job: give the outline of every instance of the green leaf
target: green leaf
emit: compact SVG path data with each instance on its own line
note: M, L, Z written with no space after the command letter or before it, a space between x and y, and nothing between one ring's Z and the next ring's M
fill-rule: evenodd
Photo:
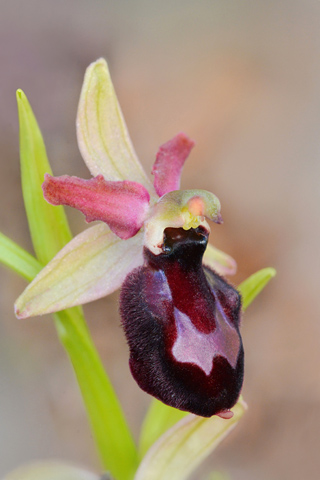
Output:
M216 416L209 418L204 418L193 415L189 415L180 421L160 438L149 450L147 454L144 458L135 476L135 480L161 480L165 479L176 480L185 480L194 470L217 446L236 425L244 413L246 408L245 404L241 398L233 408L234 415L231 419L226 420Z
M74 369L86 408L95 441L97 445L104 468L110 471L116 480L128 480L132 479L138 464L136 449L121 408L111 383L105 371L89 333L85 321L78 306L64 311L54 314L55 323L60 339L66 350Z
M44 199L41 187L44 180L45 173L52 173L47 157L45 147L42 136L35 117L26 96L22 90L17 90L17 99L20 129L20 149L21 171L23 196L32 240L35 252L37 257L42 264L46 264L72 237L63 208L50 205Z
M188 413L168 406L156 399L153 399L144 420L141 431L140 438L140 446L139 448L142 458L148 450L155 442L158 438L181 419L188 415Z
M5 476L2 480L99 480L99 476L92 473L71 465L60 462L50 461L42 461L20 467Z
M30 281L37 275L43 266L31 255L21 247L0 232L0 261L26 279Z
M239 285L238 289L242 296L242 303L243 310L246 310L247 308L268 283L276 274L276 270L270 267L260 270L252 275Z

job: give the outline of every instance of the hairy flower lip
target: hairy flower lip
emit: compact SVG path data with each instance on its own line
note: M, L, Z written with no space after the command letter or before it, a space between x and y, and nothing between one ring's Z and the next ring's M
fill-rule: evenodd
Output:
M141 388L168 405L205 417L219 414L223 418L232 418L229 410L237 401L242 386L243 374L243 348L239 331L240 297L236 290L214 272L206 267L202 267L202 258L208 239L207 233L201 225L195 229L166 228L163 253L156 255L145 246L144 251L145 264L129 274L125 281L120 294L120 311L130 350L130 370Z

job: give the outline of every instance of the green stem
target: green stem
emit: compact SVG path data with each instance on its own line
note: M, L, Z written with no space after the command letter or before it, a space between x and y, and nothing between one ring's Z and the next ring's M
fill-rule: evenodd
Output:
M110 470L116 480L129 480L133 477L133 473L137 467L138 461L137 451L115 392L100 359L93 342L80 306L53 314L59 338L65 349L72 363L79 385L93 434L104 468ZM32 280L43 266L31 255L14 242L0 232L0 261L26 279Z
M82 311L78 306L74 308L59 312L54 317L59 337L72 363L80 388L94 438L104 466L116 480L131 480L137 465L137 452L119 402L97 352L85 322ZM17 95L20 129L20 153L23 194L32 240L37 257L41 264L46 265L72 237L63 207L50 205L44 200L41 187L45 173L52 173L41 132L31 107L24 93L18 89ZM7 239L0 237L0 260L28 279L39 272L39 266L35 260Z
M135 445L113 388L106 374L89 332L87 326L79 308L73 308L53 314L59 338L69 357L75 372L87 412L92 431L104 468L108 469L116 480L131 480L138 465L138 458Z

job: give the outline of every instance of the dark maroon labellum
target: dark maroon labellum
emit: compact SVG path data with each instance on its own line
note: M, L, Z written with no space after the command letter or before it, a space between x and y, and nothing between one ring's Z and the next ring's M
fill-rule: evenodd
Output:
M128 275L122 287L120 302L120 310L124 329L130 349L130 366L132 374L141 388L168 405L205 417L222 413L234 406L239 396L243 380L244 353L239 328L241 301L239 293L214 271L202 265L202 259L208 240L208 233L201 227L188 230L169 228L165 230L163 254L155 255L145 248L144 252L145 264Z

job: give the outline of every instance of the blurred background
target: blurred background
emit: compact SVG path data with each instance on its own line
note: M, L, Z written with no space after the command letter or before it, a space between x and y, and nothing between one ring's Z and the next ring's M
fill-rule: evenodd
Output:
M197 479L214 469L224 471L234 480L282 480L313 479L319 477L320 385L319 267L320 43L320 2L311 0L251 0L179 1L39 0L1 0L0 5L0 227L1 231L32 252L20 187L18 131L15 90L21 87L28 96L43 132L51 165L56 175L71 174L90 178L76 145L75 120L78 99L86 66L100 56L106 57L136 150L146 170L150 172L158 146L183 130L197 143L184 169L182 187L212 190L221 199L224 225L212 228L211 241L238 261L238 273L232 281L237 284L260 268L273 265L279 273L244 316L242 332L246 353L246 373L243 394L250 407L245 418L193 478ZM99 465L71 368L59 343L50 316L18 322L13 315L13 302L25 287L26 283L4 267L0 267L0 476L24 462L36 459L55 458L70 460L99 471ZM127 347L119 324L118 293L84 307L91 330L136 436L150 399L136 385L129 374ZM87 227L80 213L68 209L68 215L75 234Z

